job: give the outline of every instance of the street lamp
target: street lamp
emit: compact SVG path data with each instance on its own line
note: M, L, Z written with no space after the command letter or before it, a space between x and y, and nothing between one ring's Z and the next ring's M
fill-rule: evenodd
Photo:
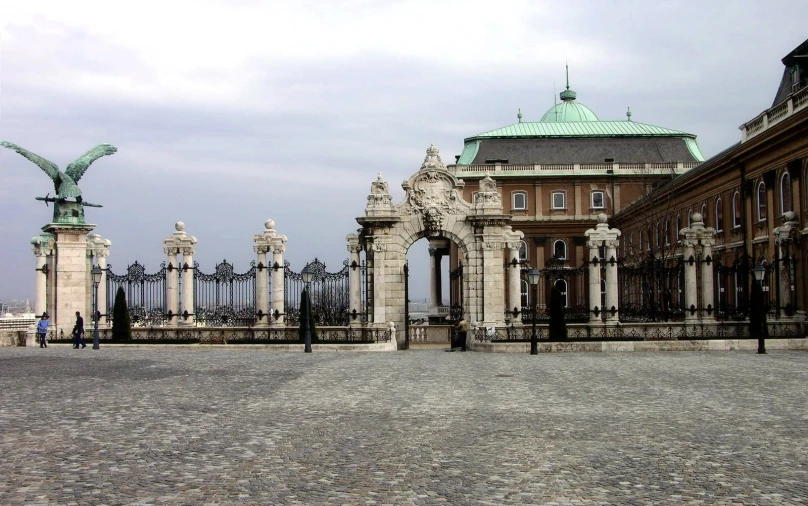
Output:
M762 291L762 282L764 278L766 269L760 262L753 269L754 276L757 283L759 298L750 310L758 312L759 318L756 318L757 325L753 325L758 333L758 354L766 354L765 345L765 326L767 325L765 319L765 309L763 308Z
M96 264L91 270L91 274L93 287L93 296L92 300L93 304L93 319L94 323L93 340L93 349L100 349L100 342L98 330L98 321L99 317L98 306L98 286L101 281L103 273L101 268Z
M527 275L529 283L533 288L533 315L532 324L531 347L530 355L538 355L538 348L536 326L537 304L537 287L540 277L540 272L535 266L529 270Z
M311 300L309 292L309 286L314 274L312 269L310 268L310 264L307 264L301 272L302 278L306 286L306 298L304 322L304 336L305 342L304 353L312 353L311 342L310 316L311 306Z

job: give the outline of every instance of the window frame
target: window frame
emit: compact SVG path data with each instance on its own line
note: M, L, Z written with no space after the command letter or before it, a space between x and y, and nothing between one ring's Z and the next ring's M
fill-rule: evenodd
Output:
M781 216L785 214L786 212L793 211L793 200L791 190L791 179L788 171L784 171L780 178L780 206ZM787 199L788 201L788 210L784 207ZM786 193L786 187L787 188L788 196ZM786 199L786 195L788 198Z
M523 191L512 191L511 208L513 210L528 210L527 197L527 192ZM516 200L517 196L523 196L523 207L516 207Z
M566 191L552 191L551 194L551 205L553 210L567 210L566 203ZM556 196L560 194L562 201L562 206L557 208L556 203Z
M732 201L732 209L733 229L741 228L742 224L742 213L740 208L742 204L740 196L740 192L736 190L733 194Z
M524 263L528 261L529 257L529 249L526 241L520 240L518 251L518 257L520 262ZM524 256L523 254L524 251Z
M560 260L568 260L568 248L566 242L562 239L556 239L553 243L553 258ZM557 246L560 242L563 246L564 250L564 257L556 256Z
M759 223L767 221L766 191L766 187L765 182L761 180L756 186L756 190L757 212L757 222ZM762 199L761 196L761 191L762 193Z
M720 196L716 198L715 205L714 224L716 232L720 232L723 231L723 225L724 227L723 218L723 201Z
M604 190L593 190L590 195L590 199L591 209L595 209L599 210L602 209L606 209L606 198ZM598 194L601 196L601 205L596 207L595 202L595 195Z

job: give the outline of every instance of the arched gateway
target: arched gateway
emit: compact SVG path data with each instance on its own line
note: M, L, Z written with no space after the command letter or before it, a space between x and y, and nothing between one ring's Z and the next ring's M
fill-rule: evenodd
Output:
M346 237L354 262L358 262L360 252L364 251L368 269L367 317L376 325L387 325L392 322L400 331L405 328L405 267L407 251L414 242L424 237L450 239L456 246L450 254L450 262L463 265L462 290L463 316L468 322L488 326L504 325L505 310L505 247L517 253L523 233L513 231L507 223L511 216L503 213L502 201L495 182L487 175L481 182L473 203L465 201L462 194L463 183L447 170L440 157L438 148L430 146L420 170L401 184L406 193L404 201L394 206L387 182L380 175L372 184L364 216L356 218L362 228ZM357 288L352 288L352 307L356 310L360 299ZM402 332L397 332L399 346L406 340Z

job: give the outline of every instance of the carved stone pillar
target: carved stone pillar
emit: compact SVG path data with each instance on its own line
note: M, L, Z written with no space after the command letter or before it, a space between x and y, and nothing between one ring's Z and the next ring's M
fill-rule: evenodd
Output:
M271 325L275 325L280 326L285 325L284 290L284 260L283 255L286 250L286 243L288 239L285 235L279 234L272 227L264 233L269 235L269 250L273 255L272 259L271 296L271 304L269 310L272 314ZM275 226L273 220L268 220L267 225Z
M346 236L347 248L350 254L349 275L349 301L350 323L355 324L361 323L360 312L361 314L361 273L360 254L362 247L360 243L358 234L353 233Z
M598 251L601 246L605 246L606 250L606 284L606 300L605 307L601 307L599 311L607 311L607 324L616 324L619 316L617 265L617 244L622 231L608 227L606 214L601 213L597 217L598 223L594 229L589 229L585 233L589 250L589 302L590 308L593 312L590 316L590 323L595 324L600 323L600 316L595 316L594 308L601 305L601 264ZM611 312L611 307L615 307L615 313ZM609 261L614 257L614 262Z
M179 220L175 225L175 230L172 235L163 240L164 251L167 256L167 306L166 310L171 312L170 325L194 325L193 315L194 311L194 285L193 256L197 239L193 236L188 235L185 231L185 224ZM182 300L178 301L179 297L178 293L180 289L180 278L181 284ZM181 253L184 258L178 260ZM178 307L181 302L182 307Z
M438 249L430 246L428 249L430 257L430 304L429 315L439 315L439 296L440 298L438 283L438 276L437 272L439 268L436 264L438 260Z
M694 240L689 239L685 239L682 241L684 248L684 261L685 319L685 321L698 320L698 295L696 269L695 248Z
M702 248L701 259L701 269L702 301L702 306L705 310L702 316L703 320L714 320L716 310L714 296L714 260L712 257L712 247L715 241L714 237L709 237L706 232L701 241ZM716 233L713 230L712 235Z
M522 324L522 320L518 316L517 312L522 311L521 302L521 265L519 262L519 251L524 234L521 231L513 232L510 226L505 226L506 230L504 234L505 244L509 249L508 270L508 305L505 310L512 313L511 323L518 326Z
M611 239L604 241L606 252L605 265L606 277L606 298L604 310L607 316L606 320L608 324L616 324L619 319L618 276L617 253L618 239ZM615 229L610 230L615 231Z
M782 218L784 223L780 226L774 229L775 243L777 250L779 262L778 266L780 283L779 284L779 297L780 305L778 317L788 316L783 312L790 303L790 314L793 315L796 310L796 301L794 271L792 267L794 259L794 253L791 247L793 243L792 234L799 234L799 223L796 219L796 214L792 211L787 211Z
M109 305L107 299L107 270L106 259L109 254L109 249L112 244L110 240L104 239L98 234L89 234L87 242L88 252L88 258L91 258L101 270L102 274L97 290L97 309L101 314L98 322L100 327L108 324ZM89 311L88 316L95 317ZM90 286L92 289L92 282Z
M49 278L52 274L48 265L48 259L54 254L55 238L52 234L44 233L39 236L33 238L31 241L33 252L36 257L35 296L35 301L34 310L37 317L41 317L42 314L48 310L47 298L48 292Z
M587 241L587 246L589 249L588 261L589 259L589 300L590 324L597 324L601 323L601 317L603 309L601 306L601 263L599 259L599 249L603 242L598 233L596 237L594 234L592 240Z
M254 241L254 251L257 255L256 262L256 305L255 309L256 317L256 326L265 327L269 325L270 316L269 299L269 271L270 267L267 261L267 254L269 251L269 242L264 234L256 234L253 239ZM272 220L268 220L265 224L265 231L274 227Z

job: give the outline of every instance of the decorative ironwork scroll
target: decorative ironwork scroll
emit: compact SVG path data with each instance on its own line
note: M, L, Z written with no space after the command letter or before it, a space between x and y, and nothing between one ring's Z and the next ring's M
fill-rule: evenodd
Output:
M329 326L348 325L350 320L349 309L349 264L347 259L343 263L343 267L339 272L332 273L326 272L326 265L316 259L308 265L313 274L309 287L312 313L316 324L320 326ZM299 310L301 293L305 287L301 273L292 271L288 260L284 265L284 310L287 321L291 324L298 324L300 320Z
M159 271L153 274L148 274L142 264L136 262L128 266L126 274L121 275L113 274L110 264L107 268L106 282L107 286L107 315L110 322L112 322L113 316L114 301L119 287L123 286L132 327L163 326L169 321L166 312L166 264L162 263Z
M256 325L256 270L255 261L251 262L251 268L245 273L235 273L233 265L224 260L216 266L213 274L206 274L200 271L198 263L194 263L194 315L197 326L219 327L250 326Z

